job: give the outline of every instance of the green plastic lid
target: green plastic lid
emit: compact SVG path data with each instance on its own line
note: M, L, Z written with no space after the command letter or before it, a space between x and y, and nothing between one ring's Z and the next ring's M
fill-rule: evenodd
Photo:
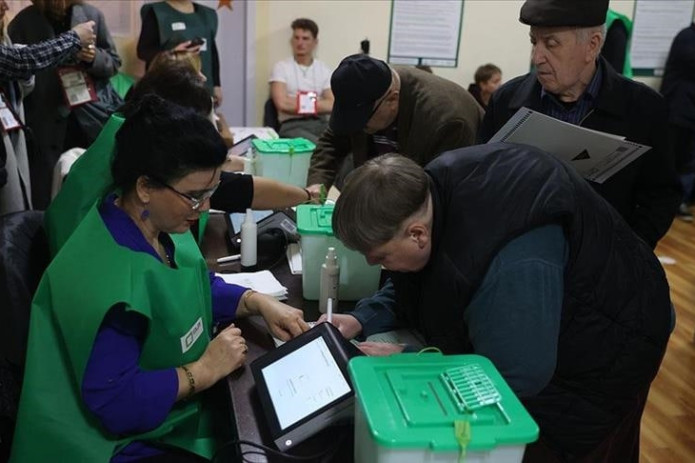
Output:
M501 446L517 446L535 441L538 437L538 427L491 362L487 358L476 355L447 355L424 353L395 355L384 357L356 357L351 360L348 367L359 405L364 413L370 435L381 446L403 450L428 448L436 452L458 451L461 445L456 436L456 424L467 421L470 425L470 434L467 449L471 451L486 451Z
M297 206L296 214L297 220L297 229L300 234L311 235L322 235L333 236L332 223L332 218L334 205L330 204L328 205L301 205Z
M257 152L265 154L283 154L288 155L304 153L312 153L315 148L315 144L304 138L282 139L257 139L252 140L252 146Z

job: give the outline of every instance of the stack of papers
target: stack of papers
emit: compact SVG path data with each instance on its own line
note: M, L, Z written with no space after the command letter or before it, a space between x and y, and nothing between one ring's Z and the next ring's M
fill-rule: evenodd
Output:
M287 299L287 288L280 283L268 269L263 271L246 273L220 274L215 275L221 277L226 283L235 284L249 288L261 293L269 295L281 300Z
M302 258L300 245L297 243L290 243L287 247L286 254L291 274L294 275L302 275Z
M651 147L626 140L618 136L589 129L564 122L523 107L490 139L489 143L504 142L530 145L543 150L573 166L585 179L601 184L643 154L651 149Z

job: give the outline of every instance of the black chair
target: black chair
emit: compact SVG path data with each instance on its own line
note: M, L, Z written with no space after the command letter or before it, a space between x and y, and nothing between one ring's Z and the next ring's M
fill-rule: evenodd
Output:
M280 124L278 118L278 114L277 109L271 97L264 103L263 124L264 126L273 128L276 132L279 131Z
M9 454L16 416L24 365L28 332L31 301L40 279L50 259L47 240L43 226L43 211L24 211L0 216L0 461L7 461Z

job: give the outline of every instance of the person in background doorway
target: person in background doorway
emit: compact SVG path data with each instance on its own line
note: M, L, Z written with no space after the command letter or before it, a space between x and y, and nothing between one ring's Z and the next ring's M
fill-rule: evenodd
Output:
M334 98L330 85L331 69L325 64L313 56L318 43L318 26L312 19L298 18L291 23L292 30L291 45L293 57L277 62L274 66L269 80L271 97L277 111L280 125L279 134L282 138L304 137L316 143L327 126L326 117L332 111Z
M164 50L189 51L200 54L202 65L202 72L207 79L206 85L214 99L216 107L221 105L223 96L220 75L220 61L215 39L218 27L218 20L217 13L213 9L189 0L168 0L144 4L140 11L142 23L140 34L137 45L137 56L149 66L156 55Z
M489 63L478 67L474 75L474 82L469 85L468 90L474 97L481 107L486 110L491 96L496 89L501 85L502 75L500 68L493 64Z
M689 204L693 199L693 193L695 181L695 24L691 24L676 35L672 43L665 68L661 87L661 91L669 105L669 134L676 161L676 169L679 175L684 190L682 199L677 215L682 220L692 222L693 218Z
M609 8L607 14L605 26L606 28L606 35L605 42L601 50L601 55L613 68L617 72L628 78L632 78L633 74L630 56L630 42L632 34L633 23L628 17Z
M122 104L122 100L112 87L109 79L118 72L121 61L103 15L96 7L80 0L33 0L31 5L20 11L9 24L8 33L13 42L30 45L54 38L81 23L94 21L95 42L82 48L70 63L63 61L58 69L45 69L36 73L34 90L24 100L26 115L26 124L33 132L37 148L29 160L33 207L44 211L50 202L54 166L63 152L75 147L86 148L94 141L111 114ZM67 82L74 82L78 78L85 84L65 86ZM89 95L90 101L85 102L85 95Z

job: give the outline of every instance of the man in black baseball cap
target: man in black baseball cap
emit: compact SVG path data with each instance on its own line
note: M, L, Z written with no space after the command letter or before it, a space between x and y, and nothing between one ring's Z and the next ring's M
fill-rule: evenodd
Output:
M348 154L352 153L355 166L359 166L367 160L380 154L398 152L424 165L442 152L474 144L483 111L467 91L455 83L412 67L391 67L387 63L364 54L358 54L345 57L332 75L331 88L335 98L328 128L321 137L312 158L308 176L309 191L318 190L321 184L329 188L334 182L337 173Z
M374 104L384 96L390 88L393 80L392 71L386 63L363 54L350 55L342 61L331 77L331 88L338 92L330 118L329 125L333 131L339 134L347 134L359 131L365 127L373 112Z
M667 139L667 110L663 98L649 87L625 78L613 69L599 54L605 35L605 21L609 0L527 0L520 9L520 22L529 25L534 70L503 85L492 95L478 139L485 143L523 106L569 123L624 137L628 140L652 147L649 151L623 168L602 184L591 183L592 187L619 212L635 233L653 248L669 228L680 201L680 189ZM606 380L598 368L586 369L587 359L614 353L602 351L588 344L584 353L558 351L558 365L563 363L562 371L557 372L558 381L548 390L526 400L525 404L538 423L542 423L539 442L527 446L524 461L537 462L573 461L638 462L640 422L649 387L627 391ZM582 375L585 387L564 379L578 372ZM596 318L584 328L590 330L603 323ZM605 236L605 240L616 247L615 237ZM582 398L592 394L592 401ZM627 301L632 295L624 293ZM538 133L539 138L548 134Z

